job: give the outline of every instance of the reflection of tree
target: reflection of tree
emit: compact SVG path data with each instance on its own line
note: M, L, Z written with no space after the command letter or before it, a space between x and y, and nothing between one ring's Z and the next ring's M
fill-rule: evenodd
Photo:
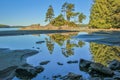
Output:
M51 55L54 49L54 42L53 44L52 40L48 40L46 37L46 44L48 49Z
M108 62L114 59L116 59L120 61L120 47L111 46L107 46L103 44L90 43L90 46L91 52L93 56L93 60L96 62L98 62L104 65L107 65Z
M79 41L78 44L79 47L83 47L85 44L85 42L81 41Z
M70 39L70 35L66 35L58 34L53 34L55 35L51 35L50 38L57 43L58 43L58 45L62 46L63 45L65 40Z
M48 48L48 49L50 52L51 54L53 52L54 46L53 41L57 43L59 46L63 47L62 50L62 54L67 57L73 55L74 55L74 47L82 47L86 44L84 42L75 40L74 41L70 38L73 36L78 35L75 33L71 33L69 34L49 34L50 40L48 39L46 39L46 44Z
M80 41L78 43L82 43L82 44L72 43L70 40L67 40L66 45L65 46L67 47L62 49L62 54L64 54L67 58L68 56L74 55L74 47L81 47L86 44L84 42ZM83 44L84 43L84 44Z

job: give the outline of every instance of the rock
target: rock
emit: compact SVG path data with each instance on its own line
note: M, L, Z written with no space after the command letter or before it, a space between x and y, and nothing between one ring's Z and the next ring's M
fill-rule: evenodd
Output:
M62 76L60 75L54 75L56 76L52 76L52 78L60 78Z
M109 77L108 78L104 78L104 80L115 80L113 78Z
M106 67L103 65L99 63L96 63L92 62L82 59L80 61L79 67L80 65L80 70L83 71L87 72L93 77L104 77L113 76L114 75L114 71L107 67Z
M80 62L79 66L82 67L87 67L88 68L89 67L91 63L94 63L92 62L87 60L81 59L80 58Z
M103 80L99 77L92 77L94 78L90 78L89 80Z
M87 60L81 59L80 60L79 67L81 71L89 72L90 64L94 62L92 62Z
M114 60L110 62L108 66L110 69L115 70L120 70L120 62L116 60Z
M57 62L57 64L62 66L63 64L64 63Z
M44 62L40 62L40 65L46 65L51 61L42 61Z
M36 44L41 44L45 42L46 41L40 41L36 42Z
M35 75L25 69L19 68L20 69L16 69L15 74L16 72L16 77L20 78L21 79L31 79L37 75L35 73Z
M67 61L68 64L78 63L78 61L76 60L74 61Z
M96 71L106 75L111 76L113 75L113 71L107 67L106 67L99 63L92 63L91 65L90 63L90 68Z
M60 78L63 80L79 80L83 77L81 75L70 72L68 74Z
M38 53L38 51L34 50L27 49L23 50L14 50L6 49L8 48L2 49L0 47L0 80L11 80L15 77L15 73L16 69L18 69L20 67L24 67L24 64L25 66L27 62L26 61L28 60L25 60L29 57L34 55Z
M38 46L37 49L40 49Z
M120 75L114 75L113 78L115 80L120 80Z
M36 67L35 68L37 73L40 73L44 71L44 68L42 66L38 66Z

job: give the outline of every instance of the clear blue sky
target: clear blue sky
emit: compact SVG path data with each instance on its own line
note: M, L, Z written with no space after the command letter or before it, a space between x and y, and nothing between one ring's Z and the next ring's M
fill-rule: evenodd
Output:
M64 2L72 3L75 4L75 10L79 12L83 12L87 17L87 18L84 22L84 23L88 23L89 21L90 9L92 5L92 0L0 0L0 24L15 25L26 25L37 24L41 23L39 24L43 25L47 24L44 22L45 18L45 14L47 10L49 5L52 5L54 9L55 15L56 16L61 13L61 7Z

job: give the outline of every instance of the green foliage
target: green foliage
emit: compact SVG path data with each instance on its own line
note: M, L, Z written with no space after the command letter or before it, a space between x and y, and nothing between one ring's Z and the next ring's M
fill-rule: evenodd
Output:
M62 8L61 12L63 12L65 17L66 17L67 21L70 21L71 17L74 15L74 11L73 13L75 6L76 5L69 3L65 2L62 6Z
M112 11L113 17L112 15L113 28L120 28L120 0L111 0L112 7Z
M53 53L54 47L54 43L50 40L46 38L46 45L51 55Z
M9 28L10 26L2 24L0 24L0 28Z
M51 25L52 24L54 26L64 26L64 25L72 27L78 27L78 23L77 25L78 22L82 23L82 22L86 17L83 13L75 12L74 13L75 9L75 5L74 4L65 2L62 6L61 11L63 14L58 15L57 17L53 19L54 15L54 12L52 6L50 5L47 11L46 16L46 20L44 21L49 21Z
M79 24L80 22L81 24L83 20L87 18L86 17L83 13L80 13L78 17Z
M92 28L105 28L106 29L111 28L115 28L120 26L120 22L119 24L120 20L120 9L119 11L120 7L120 3L119 5L120 1L120 0L94 0L94 3L91 10L90 21L89 25L91 29Z
M60 14L60 15L51 21L50 23L55 26L61 26L65 25L65 20L62 14Z
M52 6L50 5L46 13L46 20L44 21L48 22L47 21L51 22L54 16L54 11Z

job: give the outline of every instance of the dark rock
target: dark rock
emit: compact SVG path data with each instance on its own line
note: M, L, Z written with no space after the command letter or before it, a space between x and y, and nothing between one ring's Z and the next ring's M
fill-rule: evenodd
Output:
M113 78L109 77L108 78L104 78L104 80L115 80Z
M37 49L40 49L38 46Z
M114 75L113 78L115 80L120 80L120 75Z
M44 68L42 66L38 66L36 67L35 68L37 73L40 73L44 71Z
M57 62L58 65L63 65L63 63Z
M120 70L120 62L116 60L114 60L110 62L108 67L113 70Z
M90 63L90 68L98 72L103 73L103 74L112 76L113 75L113 71L107 67L106 67L99 63L92 63L91 65Z
M42 61L44 62L40 62L40 65L46 65L51 61Z
M33 75L30 71L29 73L26 69L18 68L20 69L16 69L15 74L16 72L16 77L20 78L21 79L31 79L35 77L36 75L37 74Z
M78 61L76 60L74 61L67 61L68 64L78 63Z
M94 78L90 78L89 80L103 80L99 77L92 77Z
M60 75L54 75L56 76L52 76L52 78L60 78L62 76Z
M40 41L36 42L36 44L41 44L45 42L46 41Z
M72 73L73 72L69 72L68 74L60 78L63 80L79 80L83 77L81 75Z
M79 67L81 71L89 72L90 68L89 70L90 67L90 64L94 62L92 62L87 60L81 59L80 60Z
M81 59L80 58L80 62L79 66L82 67L87 67L88 68L89 67L91 63L94 63L92 62L87 60Z

